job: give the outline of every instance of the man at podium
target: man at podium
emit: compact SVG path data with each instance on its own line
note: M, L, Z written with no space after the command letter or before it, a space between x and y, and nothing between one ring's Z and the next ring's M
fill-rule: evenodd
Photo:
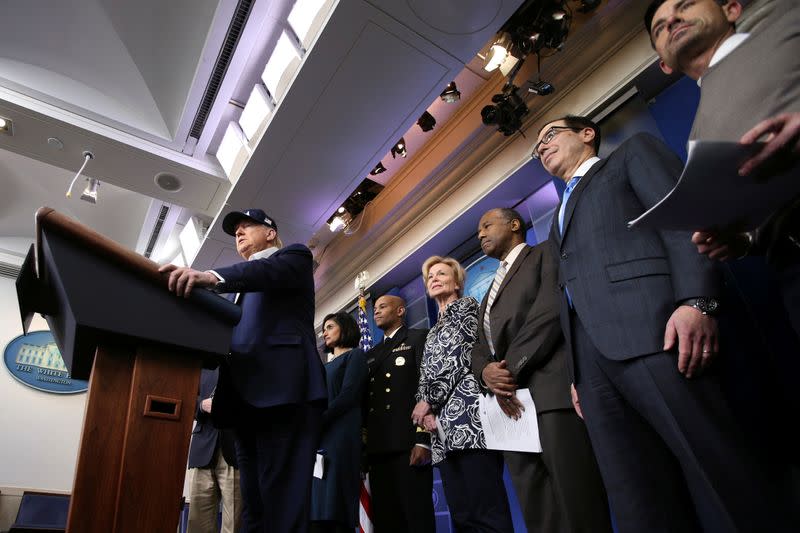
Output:
M233 301L242 307L242 319L233 330L230 355L220 368L219 383L215 394L212 415L217 425L234 427L244 507L242 521L245 532L307 532L309 527L310 495L313 466L321 429L321 416L327 399L323 366L317 352L313 326L314 312L314 288L311 251L301 244L282 245L275 221L258 208L228 213L223 220L223 231L236 238L236 249L245 261L207 272L167 264L159 270L169 274L169 289L179 296L186 296L196 287L210 288L218 292L231 294Z

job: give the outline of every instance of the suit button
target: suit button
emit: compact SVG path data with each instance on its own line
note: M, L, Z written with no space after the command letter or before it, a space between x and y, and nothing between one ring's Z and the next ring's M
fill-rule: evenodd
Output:
M372 392L371 390L369 393L370 396L373 396L374 394L373 390Z
M387 404L385 407L386 410L390 410L390 406L391 408L390 404Z
M391 392L391 389L390 388L386 388L385 391L387 393Z
M373 412L374 410L374 408L370 408L369 411L369 412Z
M374 382L375 378L374 380L374 377L371 377L370 380L370 382Z
M561 254L561 258L562 260L566 260L568 258L568 254L565 252Z
M386 378L390 378L391 377L391 373L386 373L385 376Z

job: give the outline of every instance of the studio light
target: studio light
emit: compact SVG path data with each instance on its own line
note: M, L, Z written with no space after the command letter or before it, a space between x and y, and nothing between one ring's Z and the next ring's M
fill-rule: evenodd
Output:
M336 214L328 221L329 230L334 233L338 232L346 228L352 220L352 216L342 207L340 207ZM339 212L340 209L343 212Z
M461 99L461 94L458 90L455 81L451 81L440 95L441 100L447 103L454 103Z
M581 5L578 9L579 12L586 13L595 9L602 3L602 0L581 0Z
M391 152L393 159L398 155L403 158L407 157L407 149L406 144L404 138L400 137L402 138L392 147Z
M490 48L487 54L486 59L487 62L484 68L487 72L492 72L501 66L506 60L509 54L509 50L511 46L511 39L508 33L503 32L500 36Z
M370 175L374 176L382 173L386 171L387 170L385 166L380 162L370 171Z
M417 122L417 124L423 132L427 132L432 130L436 126L436 121L434 117L426 110L420 117Z
M87 178L87 184L84 190L81 195L80 199L93 204L97 204L98 194L98 190L100 183L99 179L93 178Z

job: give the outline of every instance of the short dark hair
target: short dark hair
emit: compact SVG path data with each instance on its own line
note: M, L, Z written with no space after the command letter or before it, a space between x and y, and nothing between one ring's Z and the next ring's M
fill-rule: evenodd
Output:
M599 153L601 142L601 131L599 126L593 121L586 117L574 115L567 115L548 121L538 130L537 136L549 125L558 121L564 121L568 127L580 130L587 128L592 129L595 135L593 144L593 148L596 155Z
M644 23L646 31L650 36L652 23L656 10L668 0L653 0L649 5L644 15ZM729 0L714 0L720 5L726 5ZM651 37L651 44L654 45Z
M355 348L360 344L360 332L357 324L354 318L349 314L345 312L337 312L339 313L328 314L323 321L323 325L330 320L336 323L340 329L340 337L334 347Z
M520 224L520 229L518 233L524 234L525 232L526 224L519 212L514 209L510 208L501 207L496 209L502 217L510 223L514 220L518 220Z

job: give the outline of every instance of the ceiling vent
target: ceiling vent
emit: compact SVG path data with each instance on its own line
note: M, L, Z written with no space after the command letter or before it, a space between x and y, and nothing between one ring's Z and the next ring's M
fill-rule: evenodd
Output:
M156 220L145 250L144 255L145 257L150 258L160 233L170 209L170 208L167 204L163 204L160 209L158 216Z
M13 264L0 261L0 277L4 278L8 278L16 280L22 267Z
M202 133L211 108L215 100L245 25L252 9L255 0L239 0L225 39L218 56L211 76L208 83L190 131L190 137L200 139Z

